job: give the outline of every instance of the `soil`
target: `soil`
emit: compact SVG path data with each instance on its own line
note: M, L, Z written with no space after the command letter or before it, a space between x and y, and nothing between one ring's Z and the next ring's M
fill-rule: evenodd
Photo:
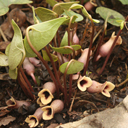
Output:
M62 112L55 115L53 119L48 121L41 120L39 124L36 128L45 128L52 124L54 127L62 123L73 122L81 119L87 116L104 110L108 108L113 108L123 100L126 96L128 92L128 85L127 81L121 85L119 84L127 79L127 75L128 71L127 67L128 59L128 46L127 42L128 38L128 31L124 28L121 35L123 41L121 45L115 47L110 57L102 74L98 76L98 73L102 66L106 58L101 58L94 66L91 57L86 75L100 83L104 83L106 81L110 81L116 85L115 89L111 93L111 98L108 98L99 93L92 94L87 92L83 92L79 91L76 87L76 82L74 82L73 87L73 91L71 101L72 105L64 108ZM41 85L43 84L48 81L52 81L46 69L42 64L42 68L36 68L35 75L39 77L41 84L35 85L31 77L26 74L34 90L35 99L32 101L30 97L26 96L17 80L13 80L9 77L8 72L8 67L0 67L0 107L6 106L6 101L12 97L17 100L23 100L27 101L27 100L31 101L32 105L27 110L23 105L23 109L9 109L9 112L3 116L0 116L0 122L1 128L29 128L28 124L25 121L26 117L33 114L35 110L39 107L36 102L38 92L42 89ZM10 23L8 17L8 15L15 20L21 29L24 37L25 35L25 29L34 23L32 16L32 12L31 8L27 5L14 5L9 7L9 12L5 15L0 17L1 30L3 30L4 34L10 44L13 36L13 29L9 27ZM84 41L82 43L82 49L89 47L91 36L92 30L90 21L87 21L86 18L84 20L78 23L77 30L77 35L81 40L86 26L86 33ZM97 14L95 12L95 8L88 12L92 15L92 17L96 19L100 19L101 23L99 24L95 24L95 30L94 37L101 31L96 39L94 40L92 48L94 54L95 48L96 50L97 45L101 38L104 20ZM108 4L107 2L102 5L108 7L117 11L118 11L126 17L128 14L125 10L128 6L119 5L112 2ZM113 31L117 34L119 30L119 27L116 27L108 23L107 29L107 33L104 37L103 42L104 43L108 41ZM45 1L35 0L32 6L37 7L44 7L49 8ZM1 42L5 42L3 36L0 36L0 51L5 53L5 49L8 43L4 44ZM63 35L66 28L65 26L61 26L59 33L61 38ZM9 115L15 117L14 121L7 121L5 117ZM59 98L63 100L63 94L60 94ZM49 65L52 71L53 71L52 67L49 61ZM5 124L6 125L2 124L2 119L4 119ZM56 94L55 97L56 100ZM121 7L119 8L116 7Z

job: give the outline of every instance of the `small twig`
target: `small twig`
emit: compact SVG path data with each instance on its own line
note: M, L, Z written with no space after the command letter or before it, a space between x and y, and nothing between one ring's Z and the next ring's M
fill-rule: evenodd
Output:
M8 41L5 35L4 34L3 30L1 29L1 25L0 27L0 32L5 42L7 42Z
M127 82L128 82L128 78L126 79L121 83L115 86L118 87L119 87L123 85Z
M69 111L70 113L72 110L73 104L76 96L77 90L76 90L74 95L70 106Z

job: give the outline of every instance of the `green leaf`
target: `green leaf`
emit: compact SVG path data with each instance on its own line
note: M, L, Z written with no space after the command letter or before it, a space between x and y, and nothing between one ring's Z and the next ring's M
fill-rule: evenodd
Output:
M82 5L74 3L74 4L71 5L73 6L70 6L70 9L79 9L84 8Z
M67 72L67 74L73 74L79 72L84 68L84 64L83 63L76 60L73 60L69 66ZM64 73L66 69L69 62L67 62L63 64L59 67L59 70L63 73Z
M79 1L75 1L77 2L69 2L63 3L63 2L55 4L53 8L53 11L57 13L59 15L63 13L65 11L63 10L68 10L72 4L77 3L79 3Z
M10 6L12 4L25 4L32 3L32 1L26 0L0 0L0 16L1 16L7 13L9 10L8 6Z
M49 5L53 7L54 5L58 3L56 0L46 0L46 1Z
M35 25L30 26L29 28L33 29L30 31L29 32L29 37L32 44L37 51L41 50L44 47L52 40L56 33L58 29L63 22L69 20L65 17L60 17L62 18L57 18L52 20L43 22ZM28 43L26 37L24 40L24 44L27 51L28 52L32 54L34 54L34 53L30 47Z
M59 47L52 47L50 44L50 46L53 50L62 54L71 54L73 51L67 46L61 47L57 48ZM69 46L72 47L75 51L81 48L81 46L79 45L73 45Z
M17 68L16 68L13 70L12 71L9 67L9 76L13 79L17 79Z
M61 41L60 47L61 45L61 47L69 45L68 44L68 32L66 31Z
M122 21L125 21L125 18L123 17L124 16L119 13L111 9L110 9L103 7L99 7L96 9L96 13L97 13L105 20L109 14L108 22L111 24L119 27L121 24ZM120 20L121 22L117 22Z
M15 20L12 20L12 24L14 31L14 35L11 43L9 47L11 47L8 49L10 49L8 53L8 59L9 67L12 71L13 70L18 66L21 61L23 56L25 53L25 51L22 39L22 35L20 30L18 26L14 21Z
M74 21L77 22L82 21L83 20L83 16L70 10L64 10L64 13L61 15L66 15L70 17L73 16L77 16L76 20Z
M9 56L9 52L11 43L9 44L8 45L6 48L5 53L8 57Z
M98 23L101 21L94 19L92 19L91 15L87 12L87 11L84 6L83 6L79 4L74 4L69 8L72 9L81 9L83 14L84 14L84 16L88 17L88 18L93 20L94 21L92 22Z
M8 55L7 57L4 53L0 52L0 66L8 66Z
M58 14L53 11L50 10L42 7L39 7L35 9L35 11L38 16L41 20L42 22L54 19L58 17Z
M41 50L43 55L43 59L47 61L50 61L50 59L46 51L45 50ZM58 60L58 57L56 55L52 54L51 55L54 62Z
M119 0L122 4L127 5L128 4L128 0Z
M33 6L32 7L33 14L34 24L37 24L39 22L35 15L35 10Z
M125 25L124 21L122 21L120 27L121 31L124 27L124 23Z

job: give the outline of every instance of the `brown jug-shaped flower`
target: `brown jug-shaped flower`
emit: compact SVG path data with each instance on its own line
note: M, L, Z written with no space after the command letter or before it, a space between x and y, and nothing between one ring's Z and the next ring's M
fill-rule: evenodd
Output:
M55 113L58 113L62 111L64 107L64 105L63 101L62 101L58 99L56 100L54 100L51 104L50 106L46 106L42 108L43 112L42 117L44 120L51 120L54 116Z

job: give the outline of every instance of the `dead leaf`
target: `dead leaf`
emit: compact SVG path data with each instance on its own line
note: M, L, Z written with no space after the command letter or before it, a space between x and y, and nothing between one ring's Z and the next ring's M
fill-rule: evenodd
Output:
M16 118L9 115L7 117L1 118L0 119L0 126L4 125L4 126L8 125L8 124L16 119Z
M8 16L4 22L1 26L1 28L5 35L8 40L10 40L13 36L13 32L12 27L10 23L13 18L14 20L20 28L21 27L22 27L26 20L26 16L24 12L17 8L14 9L10 12ZM8 18L9 16L9 20Z
M10 79L9 74L10 73L3 73L1 74L0 75L0 80L6 80Z
M5 115L11 111L12 110L8 110L8 106L4 106L6 107L0 107L0 117L4 116Z
M6 41L8 42L1 41L3 42L0 42L0 51L3 51L1 52L5 51L5 50L7 46L10 42Z

